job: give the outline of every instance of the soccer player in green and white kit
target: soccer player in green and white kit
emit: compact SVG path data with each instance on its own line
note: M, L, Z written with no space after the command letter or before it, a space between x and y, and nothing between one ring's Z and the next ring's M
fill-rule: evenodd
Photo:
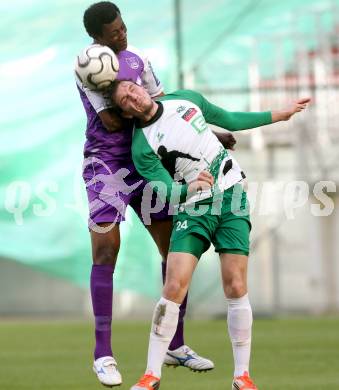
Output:
M241 187L245 176L235 159L224 149L206 123L213 124L231 131L243 130L286 120L306 107L310 99L301 99L282 111L254 113L236 113L228 112L210 103L201 95L193 91L182 90L162 97L156 102L151 99L146 90L130 81L117 81L114 87L112 97L115 102L125 113L137 117L137 121L132 144L132 155L134 163L139 173L147 179L158 194L172 203L178 203L178 213L174 216L170 247L167 263L167 275L162 297L155 307L150 336L146 374L130 390L154 390L160 387L161 368L171 340L174 334L178 319L179 307L187 292L193 272L201 256L212 242L220 257L223 286L228 304L228 328L233 350L235 368L232 390L257 389L249 375L249 366L251 342L252 312L247 292L247 271L249 248L250 219L248 214L246 194Z

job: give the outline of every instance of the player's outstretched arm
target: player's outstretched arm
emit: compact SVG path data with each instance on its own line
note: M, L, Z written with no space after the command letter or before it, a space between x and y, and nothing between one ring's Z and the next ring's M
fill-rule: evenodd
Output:
M289 105L285 109L277 111L271 111L272 123L282 121L286 121L290 119L294 114L301 111L305 109L312 98L302 98ZM229 149L233 150L236 143L236 140L231 132L217 132L213 131L213 132L224 147L225 149ZM248 117L247 116L247 120L252 118ZM257 120L257 118L254 119Z
M207 122L215 125L230 131L236 131L249 129L266 125L271 124L275 122L288 120L291 116L305 108L311 99L307 98L299 99L294 103L282 110L261 112L231 112L227 111L222 108L211 103L200 94L193 91L187 91L188 97L200 107Z
M232 132L235 131L244 130L262 126L272 123L272 119L271 112L230 112L210 102L200 94L194 91L185 91L186 94L189 100L193 102L199 106L207 123L212 124L224 129Z
M289 120L293 115L304 110L310 102L312 98L301 98L289 105L284 109L276 111L272 111L272 123Z

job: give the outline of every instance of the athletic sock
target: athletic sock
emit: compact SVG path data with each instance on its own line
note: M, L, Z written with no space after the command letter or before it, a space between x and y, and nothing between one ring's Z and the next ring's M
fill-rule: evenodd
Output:
M167 352L170 343L174 335L177 325L179 313L179 304L168 300L162 297L155 307L153 316L149 343L147 367L146 372L160 378L161 376L161 368Z
M93 265L92 267L90 285L93 309L95 320L95 334L96 342L94 354L94 358L95 360L101 357L108 356L113 356L111 345L111 332L112 312L113 290L113 277L114 265Z
M173 351L184 345L184 317L185 317L188 298L188 294L187 293L184 299L184 300L180 306L179 316L178 323L175 334L174 335L169 346L169 350ZM166 262L162 262L162 271L163 283L165 283L166 275Z
M249 366L251 347L251 334L253 318L252 315L252 311L248 296L247 294L240 298L227 299L228 303L228 316L227 318L229 335L231 340L233 350L234 364L235 369L234 374L235 377L243 375L245 371L249 372Z
M187 293L183 302L179 307L179 314L177 326L175 333L171 342L169 346L169 350L173 351L184 345L184 318L186 311L188 295Z

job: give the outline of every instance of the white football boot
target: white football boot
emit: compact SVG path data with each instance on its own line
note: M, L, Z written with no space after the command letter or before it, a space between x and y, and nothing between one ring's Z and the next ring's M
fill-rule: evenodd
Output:
M175 366L173 367L183 366L188 368L196 372L203 372L211 370L214 368L214 364L211 360L204 358L200 356L190 348L188 346L184 345L173 351L168 350L165 358L164 363L167 366Z
M117 363L112 356L106 356L95 360L93 364L93 370L97 376L98 380L105 386L109 387L118 386L122 384L122 378L117 368Z

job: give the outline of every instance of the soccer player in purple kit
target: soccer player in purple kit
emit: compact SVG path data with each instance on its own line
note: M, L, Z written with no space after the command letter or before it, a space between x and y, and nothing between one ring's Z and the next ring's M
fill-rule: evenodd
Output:
M113 275L120 244L119 223L123 221L127 204L132 207L141 218L141 200L146 182L137 172L132 161L131 152L132 131L133 125L131 120L122 118L113 108L109 93L89 90L77 79L77 85L87 116L86 142L84 149L84 162L83 177L85 182L89 204L89 226L91 239L93 263L91 273L90 285L95 324L95 345L93 369L102 385L116 386L123 382L112 353L111 342L112 301L113 291ZM127 42L127 30L117 6L109 1L92 4L85 12L83 20L88 35L94 39L94 43L108 46L117 54L120 66L117 79L129 79L143 86L153 98L163 94L163 87L156 77L148 60L140 51L129 46ZM187 301L187 295L181 306L177 330L169 347L170 352L165 359L165 363L176 366L181 365L196 371L206 371L214 368L213 362L200 356L184 344L183 323ZM157 245L163 260L162 266L163 278L165 278L167 256L172 225L172 219L165 210L151 215L151 224L146 227ZM231 136L230 145L234 143Z

